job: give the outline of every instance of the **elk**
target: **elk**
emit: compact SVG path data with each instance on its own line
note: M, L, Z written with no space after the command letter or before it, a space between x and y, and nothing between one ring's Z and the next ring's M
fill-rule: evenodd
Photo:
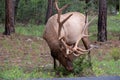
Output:
M57 5L58 1L56 0L55 1L55 8L56 8L58 13L50 17L47 22L45 28L43 35L43 37L46 41L49 47L51 52L51 56L53 57L54 64L54 68L56 68L56 58L59 62L59 63L63 65L66 69L66 70L71 71L73 70L72 60L73 62L73 60L70 55L79 56L86 53L83 52L89 52L92 48L89 43L88 38L89 34L88 36L88 30L87 30L89 23L93 20L91 20L88 24L87 19L82 13L76 12L70 12L63 14L62 13L63 10L69 6L68 4L59 9L58 4ZM83 48L78 47L78 45L81 39L86 49L81 49Z

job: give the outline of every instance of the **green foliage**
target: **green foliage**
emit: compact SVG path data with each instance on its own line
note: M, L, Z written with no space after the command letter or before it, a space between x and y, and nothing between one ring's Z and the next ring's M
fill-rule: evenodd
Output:
M90 76L92 71L91 68L89 60L87 59L87 55L83 55L85 56L81 56L74 61L74 74L78 75L79 76Z
M120 59L120 49L118 48L113 48L110 50L110 54L115 61L119 59Z
M7 80L11 80L21 78L24 76L24 73L22 69L16 66L11 68L7 67L6 66L5 71L4 68L1 72L0 70L0 77L3 79Z
M95 62L94 60L92 67L93 65L93 70L96 76L104 75L105 72L104 69L103 70L100 66L102 65L100 65L100 61L95 60Z
M68 9L63 12L65 13L66 12L75 11L79 12L84 13L85 3L84 1L74 0L75 1L70 0L72 1L68 0L61 0L59 1L60 7L61 7L65 5L66 4L71 4L68 8Z
M17 22L21 22L26 24L27 23L44 24L46 14L47 10L48 1L46 0L26 0L28 1L24 0L20 0L20 2L19 2L17 11L16 20ZM85 8L86 6L85 1L73 0L59 0L59 7L61 7L65 5L66 4L71 4L67 9L62 12L65 13L71 11L77 11L83 13L85 12ZM5 19L5 2L4 0L0 0L0 22L3 22ZM94 9L93 1L91 1L91 3L89 5L90 11L93 7ZM56 13L55 7L53 10L53 13Z
M120 20L120 16L118 15L114 16L108 16L107 22L108 26L107 24L108 28L107 27L108 31L114 32L118 33L120 30L120 26L119 28L120 22L119 24Z
M0 0L0 23L4 21L5 17L5 0Z
M82 72L84 67L82 66L84 59L84 57L79 57L81 58L76 59L74 63L74 68L75 70L74 71L76 74ZM83 65L86 66L86 65L87 64Z
M21 24L17 24L16 27L16 33L18 34L32 36L37 36L42 37L42 36L44 29L44 25L35 25L31 24L25 25ZM3 33L4 31L4 25L2 24L0 24L0 33Z
M18 66L14 66L10 67L11 66L7 66L1 70L0 71L0 78L6 80L18 80L16 79L24 80L28 79L41 78L54 78L52 77L56 74L53 72L46 71L48 72L46 72L39 68L36 68L30 71L26 71L26 70Z
M43 36L42 35L44 29L44 25L39 25L41 26L30 24L29 24L25 26L18 25L16 28L16 33L24 35L39 36Z
M4 25L2 24L0 24L0 33L3 33L4 31Z
M102 60L104 61L100 61L95 59L93 62L93 70L96 76L109 75L118 75L119 77L120 73L119 70L120 72L120 67L119 63L120 65L120 60L116 61L112 60L106 61Z
M44 24L46 13L48 2L47 0L26 0L28 1L24 0L20 0L18 7L17 14L16 18L17 22L27 23L31 22L29 23L33 23ZM59 0L59 6L61 7L66 4L71 4L64 12L64 13L66 12L73 11L77 11L83 13L85 12L85 7L87 6L90 13L91 15L93 12L97 12L98 8L98 0L89 0L91 1L87 4L89 5L86 5L84 0ZM0 22L4 22L5 18L5 0L0 0ZM108 7L109 5L108 10L110 12L115 11L115 1L111 0L108 1ZM55 11L55 7L53 10L54 14L56 10Z
M65 68L61 66L57 67L56 72L56 76L61 77L70 77L83 76L87 76L94 75L91 73L93 73L89 64L89 61L87 59L87 55L83 55L85 56L81 56L74 61L73 64L73 68L74 68L73 72L70 72L65 69Z
M57 67L56 71L55 71L57 76L60 77L65 77L66 76L73 77L73 74L72 73L67 71L64 67L60 66L58 67Z
M24 22L23 23L27 22L34 23L44 23L46 10L47 5L47 1L45 0L28 0L27 2L24 0L23 1L21 0L20 1L18 8L17 20L20 21Z

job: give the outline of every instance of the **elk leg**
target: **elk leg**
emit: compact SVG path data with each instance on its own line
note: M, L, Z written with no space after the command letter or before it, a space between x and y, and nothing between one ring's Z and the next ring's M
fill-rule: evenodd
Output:
M54 64L54 69L56 69L56 60L57 59L53 58Z
M82 41L86 49L89 49L90 48L90 44L87 37L83 37L85 38L82 38Z
M90 48L90 44L87 37L84 37L83 39L82 37L82 41L86 49L89 49ZM90 52L89 50L88 55L88 60L90 68L92 69L91 57Z
M56 64L57 66L56 61L56 56L55 56L53 51L51 49L51 55L53 59L54 67L55 70L56 68Z

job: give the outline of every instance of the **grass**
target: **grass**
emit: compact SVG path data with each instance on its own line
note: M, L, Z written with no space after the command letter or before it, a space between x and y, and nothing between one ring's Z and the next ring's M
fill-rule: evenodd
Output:
M74 67L75 69L73 73L67 72L63 67L59 67L56 71L51 68L48 65L48 69L44 69L44 67L41 67L41 63L47 63L48 64L47 60L49 56L44 60L42 57L44 57L43 53L47 53L48 51L48 50L41 40L40 40L44 29L44 25L36 25L30 24L26 25L20 24L16 24L16 33L20 35L14 35L9 37L0 38L0 53L1 51L0 56L2 55L6 55L4 56L5 58L4 63L0 63L0 79L9 80L21 79L24 80L32 78L44 78L63 77L72 77L89 76L93 76L112 75L116 75L120 76L120 59L114 60L114 57L118 56L120 51L118 50L120 49L115 47L115 46L108 49L108 51L106 50L105 52L102 50L101 49L95 52L95 56L94 53L92 57L93 69L92 74L90 73L92 72L88 70L88 64L87 59L83 60L83 63L81 63L81 57L76 59L74 62ZM108 32L108 36L109 40L118 40L118 36L120 31L120 23L119 16L108 16L108 27L107 25ZM97 18L91 25L89 28L90 36L91 34L90 39L92 41L96 41L97 33L97 27L96 22L97 24ZM0 32L1 34L4 30L4 25L1 24L0 27ZM102 56L106 59L99 60L98 58ZM103 55L103 53L107 53L107 55ZM41 57L41 53L43 56Z
M46 72L41 70L43 69L36 68L31 71L27 71L22 68L18 66L9 67L7 66L8 67L4 68L0 74L0 78L1 78L5 80L14 80L18 79L23 80L37 78L42 78L40 77L45 78L53 78L55 74L56 73L48 71Z
M37 36L41 37L44 29L44 25L35 25L31 24L25 25L21 24L17 24L15 25L16 29L16 33L23 35L32 36ZM3 33L4 31L4 25L1 24L0 27L0 33Z
M114 61L113 59L108 61L103 60L103 61L94 60L93 63L93 70L97 77L98 76L104 76L107 75L105 76L111 75L116 76L116 75L120 76L120 71L119 73L120 69L120 60L116 61Z
M22 25L18 25L17 29L16 30L17 33L25 35L38 36L42 36L43 31L44 27L44 25L39 25L41 26L35 25L30 24L26 26L24 27L26 28L22 27L20 26Z
M120 49L118 48L113 48L110 50L110 54L112 58L116 61L120 59Z

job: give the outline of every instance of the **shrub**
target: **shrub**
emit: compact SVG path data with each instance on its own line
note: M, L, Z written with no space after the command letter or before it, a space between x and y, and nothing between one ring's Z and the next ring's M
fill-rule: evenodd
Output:
M87 55L83 55L78 58L73 62L74 70L74 74L78 75L79 76L86 76L87 75L88 76L93 75L93 74L90 64L89 60L87 59Z

